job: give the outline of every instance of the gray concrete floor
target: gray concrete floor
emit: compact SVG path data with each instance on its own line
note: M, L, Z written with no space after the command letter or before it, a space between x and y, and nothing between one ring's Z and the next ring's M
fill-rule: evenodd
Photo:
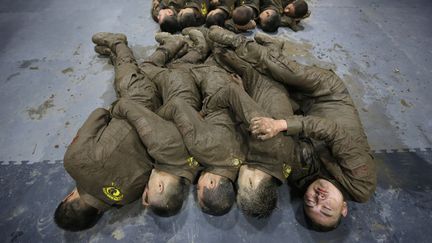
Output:
M288 29L280 29L277 35L297 43L298 47L292 54L301 62L331 67L344 79L357 106L372 148L375 152L380 167L379 184L375 197L368 204L350 204L351 215L336 232L325 234L312 232L304 228L300 219L296 219L298 201L290 198L287 188L281 188L281 198L277 212L268 221L257 221L246 218L235 208L226 216L217 218L204 215L198 210L191 195L183 211L172 219L160 219L143 210L136 204L108 213L95 228L80 234L66 233L56 228L52 220L52 213L59 200L73 187L73 182L62 167L62 159L67 146L84 120L94 108L107 106L116 98L112 87L113 69L106 59L100 58L93 52L92 34L99 31L122 32L128 36L130 45L139 59L146 57L155 48L154 33L159 29L149 15L150 1L79 0L75 1L55 0L0 0L0 11L0 152L0 185L3 189L0 211L0 238L6 242L78 241L107 242L120 240L128 242L234 242L338 241L357 242L431 241L432 235L428 227L432 223L431 196L432 153L430 149L432 141L432 87L429 83L432 77L432 2L425 0L400 1L380 0L310 1L312 16L304 22L304 31L295 33Z

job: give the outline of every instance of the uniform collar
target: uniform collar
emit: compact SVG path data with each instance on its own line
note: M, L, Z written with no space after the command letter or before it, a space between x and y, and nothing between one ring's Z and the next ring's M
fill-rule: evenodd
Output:
M89 205L103 212L106 211L111 208L111 206L107 204L93 196L89 194L81 188L79 187L77 187L78 192L83 201Z

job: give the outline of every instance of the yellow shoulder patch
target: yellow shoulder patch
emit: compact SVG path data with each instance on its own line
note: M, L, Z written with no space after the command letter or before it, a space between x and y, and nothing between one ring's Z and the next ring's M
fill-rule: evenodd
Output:
M291 173L292 169L290 168L292 167L284 163L283 166L283 174L286 179L288 178Z
M201 4L201 12L203 16L206 16L208 12L207 5L205 1L204 0Z
M122 200L124 196L120 190L120 189L115 186L113 182L111 186L106 186L102 189L104 194L110 199L117 202Z

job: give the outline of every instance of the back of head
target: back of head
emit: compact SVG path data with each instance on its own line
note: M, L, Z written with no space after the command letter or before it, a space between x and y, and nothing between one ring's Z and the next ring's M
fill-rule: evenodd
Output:
M237 202L239 206L245 214L253 217L260 218L266 218L270 216L272 212L276 207L277 201L277 191L278 183L275 178L271 177L272 178L266 178L253 190L249 188L243 189L238 192Z
M295 7L295 18L301 18L305 16L307 14L308 10L308 4L303 0L297 0L299 1L295 1L293 4Z
M181 209L184 201L186 197L189 186L189 182L187 182L185 178L181 177L179 180L166 186L163 194L157 198L153 199L149 202L149 208L157 215L163 217L168 217L177 214Z
M233 185L231 181L227 177L222 177L219 182L218 186L217 186L212 189L207 188L207 187L203 189L203 197L201 201L201 208L203 212L211 215L218 216L223 215L229 212L235 200L235 193Z
M177 17L175 16L166 16L160 24L160 27L161 31L166 32L168 32L172 34L177 32L180 28L180 26L177 20Z
M235 24L243 26L244 25L245 25L254 18L254 11L250 7L244 6L240 6L235 9L234 9L233 13L232 18Z
M54 214L54 220L57 225L61 228L68 231L79 231L88 229L94 226L102 215L97 209L83 203L78 200L73 200L69 201L65 201L60 203L57 208Z
M260 23L260 25L263 31L272 33L277 31L281 23L281 15L275 12L269 16L265 20L261 20Z
M225 20L229 17L228 16L226 12L220 12L210 15L208 15L206 19L206 27L209 27L213 25L217 25L223 27L224 27Z
M197 18L194 13L186 13L179 16L179 20L180 28L183 29L189 27L195 27L201 25L200 21Z

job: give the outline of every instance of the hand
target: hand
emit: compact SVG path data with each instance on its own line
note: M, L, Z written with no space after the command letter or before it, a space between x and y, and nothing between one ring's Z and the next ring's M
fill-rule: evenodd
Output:
M110 113L113 118L121 119L125 119L126 117L126 113L124 109L121 108L125 105L124 104L128 102L125 98L120 98L112 103L109 109Z
M286 130L287 125L285 120L275 120L271 118L265 117L256 117L251 119L250 129L253 135L257 136L258 139L265 140L269 139L275 136L281 131Z

